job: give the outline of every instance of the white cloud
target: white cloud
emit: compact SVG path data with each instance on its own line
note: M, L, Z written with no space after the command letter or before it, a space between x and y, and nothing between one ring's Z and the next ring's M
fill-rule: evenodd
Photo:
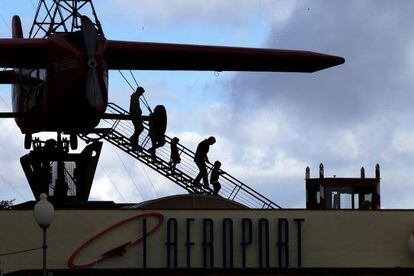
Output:
M292 14L293 9L301 2L297 1L247 0L229 0L225 1L219 0L202 1L184 0L172 0L168 1L158 0L147 1L145 2L133 0L114 0L111 5L113 13L115 10L127 16L132 20L142 22L149 24L176 26L185 23L205 23L210 25L218 25L243 26L251 23L251 17L257 20L264 19L278 23L282 23L287 21Z
M332 153L333 154L340 158L346 159L353 160L357 159L360 155L361 149L360 140L352 130L343 130L334 136L331 144L330 145Z
M394 150L401 153L405 153L414 154L414 131L397 131L399 132L395 133L392 139L391 143Z

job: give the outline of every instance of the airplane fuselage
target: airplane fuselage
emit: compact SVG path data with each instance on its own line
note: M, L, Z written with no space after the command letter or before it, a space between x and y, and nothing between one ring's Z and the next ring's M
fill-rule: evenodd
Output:
M48 38L50 47L47 58L48 66L44 69L15 69L20 81L13 86L12 101L14 113L29 115L14 119L23 133L33 133L43 131L61 131L73 133L90 130L96 127L107 106L108 76L108 71L98 51L95 60L100 92L93 96L100 98L102 104L93 106L87 96L87 89L88 59L80 49L84 48L81 33L55 34ZM105 45L105 38L99 38L99 45Z

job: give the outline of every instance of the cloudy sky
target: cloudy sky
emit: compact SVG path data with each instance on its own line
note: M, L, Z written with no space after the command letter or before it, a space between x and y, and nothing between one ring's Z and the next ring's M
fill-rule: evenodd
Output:
M147 98L151 105L164 104L169 114L168 135L181 137L181 143L194 150L199 141L211 135L216 136L217 142L210 150L210 160L220 159L225 170L285 208L305 207L305 184L303 179L306 166L311 167L311 177L317 177L319 163L325 164L325 176L358 177L361 165L365 167L367 177L373 177L375 164L381 165L381 199L383 208L414 208L414 109L414 79L410 76L414 68L414 32L411 25L414 14L414 1L313 0L309 1L239 0L220 1L166 0L139 1L134 0L99 0L95 4L107 38L128 40L308 50L342 56L346 59L346 64L311 74L291 73L179 72L135 72L136 79L147 89ZM184 191L105 143L92 191L92 198L120 202L135 202L183 192ZM24 154L23 138L13 120L2 120L0 124L0 198L22 202L33 198L19 163L19 157ZM0 37L10 37L10 20L15 13L21 15L26 34L34 15L35 0L1 0ZM110 74L110 100L124 106L128 105L130 90L116 71ZM10 111L10 86L0 85L0 111Z

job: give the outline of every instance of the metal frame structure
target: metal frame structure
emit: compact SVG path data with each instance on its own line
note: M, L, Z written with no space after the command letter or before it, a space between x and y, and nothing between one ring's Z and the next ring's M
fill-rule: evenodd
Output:
M81 15L88 15L97 28L99 34L104 34L93 5L92 0L39 0L34 20L29 33L29 38L45 38L57 32L74 32L80 30L80 21Z

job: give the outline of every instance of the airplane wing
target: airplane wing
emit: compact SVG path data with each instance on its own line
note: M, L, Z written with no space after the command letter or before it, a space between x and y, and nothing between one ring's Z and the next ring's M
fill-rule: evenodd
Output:
M108 40L106 45L105 54L109 69L154 70L176 70L217 71L257 71L300 72L313 72L334 66L344 63L344 58L335 56L306 51L251 48L191 45L133 42L116 41Z
M39 39L0 39L0 67L17 68L45 68L47 63L47 46L47 40Z
M342 57L333 56L329 55L306 51L251 48L173 44L115 41L107 40L103 54L109 69L154 70L184 70L207 71L246 71L291 72L313 72L341 64L345 61ZM53 41L41 39L0 39L0 67L17 68L46 68L48 61L48 52Z

